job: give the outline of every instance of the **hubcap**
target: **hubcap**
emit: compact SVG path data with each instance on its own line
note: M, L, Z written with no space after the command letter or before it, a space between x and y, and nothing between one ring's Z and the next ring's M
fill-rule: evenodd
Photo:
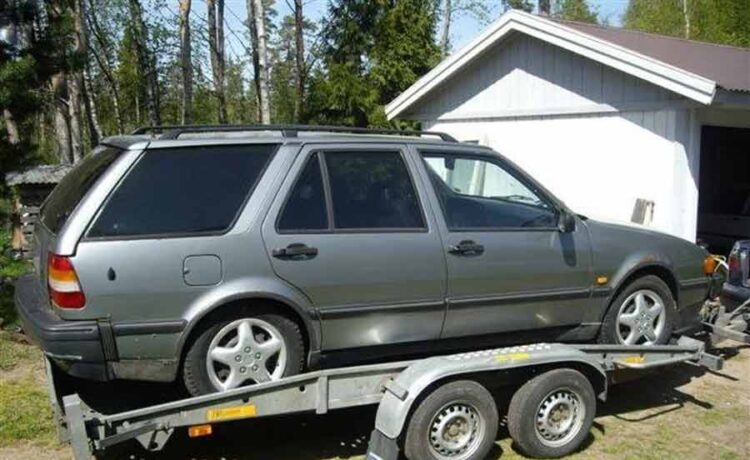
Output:
M536 419L536 432L539 439L543 444L552 447L558 447L566 444L580 432L585 416L585 408L578 394L570 389L561 389L550 393L538 407Z
M639 290L628 296L620 307L617 318L617 338L620 343L631 345L639 344L648 345L654 345L663 332L666 324L666 310L663 299L655 292L650 290Z
M285 343L279 331L273 326L265 321L253 318L246 318L233 321L222 328L214 337L209 345L206 362L209 379L215 388L220 391L224 391L241 386L247 383L260 383L281 378L285 369L287 356Z
M435 415L430 426L428 435L431 448L436 456L441 459L469 459L479 447L484 428L484 422L480 414L472 405L465 403L453 403L445 406Z

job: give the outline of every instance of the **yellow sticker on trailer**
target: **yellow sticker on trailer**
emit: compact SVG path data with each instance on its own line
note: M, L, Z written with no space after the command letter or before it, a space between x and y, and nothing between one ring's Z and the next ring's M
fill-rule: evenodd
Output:
M233 419L247 418L256 416L257 414L256 406L252 404L249 405L235 406L209 410L207 412L207 421L212 422Z
M646 359L645 356L628 356L624 358L623 359L623 363L628 364L640 364L644 363Z
M530 358L530 354L525 352L520 352L516 353L501 354L496 356L496 361L501 363L505 362L516 361L527 360Z

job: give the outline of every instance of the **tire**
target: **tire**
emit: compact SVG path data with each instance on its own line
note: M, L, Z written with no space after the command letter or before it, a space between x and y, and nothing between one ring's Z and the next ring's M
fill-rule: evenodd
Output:
M185 387L190 394L195 396L218 392L245 385L295 375L301 372L304 364L304 344L299 325L288 318L270 310L255 311L250 308L206 325L190 344L183 363L182 376ZM224 352L231 352L231 359L225 359L229 365L209 357L209 350L214 344ZM279 352L261 348L269 341L258 341L266 334L268 340L275 337L281 342ZM250 330L250 335L245 334L247 347L238 347L237 343L240 339L239 329L242 324L248 325L245 330ZM222 373L227 376L224 382L228 384L246 378L241 383L224 388L220 387ZM235 338L231 338L232 329L236 326ZM231 375L237 376L236 380L228 381ZM222 346L220 339L229 341Z
M433 391L417 406L408 423L404 444L404 451L409 460L443 460L447 458L458 460L479 460L485 458L494 444L498 428L498 414L495 400L486 388L474 381L462 380L443 385ZM441 432L445 435L454 437L453 441L438 437ZM459 433L450 433L455 426ZM438 451L443 448L443 455Z
M596 403L594 391L587 377L577 371L570 369L556 369L540 375L524 384L512 397L507 416L508 430L518 449L525 455L535 458L557 458L571 453L577 449L589 434L596 410ZM555 412L555 408L573 411L572 418L567 420L563 411L561 424L563 428L560 433L560 427L555 427L553 418L561 412Z
M647 275L632 281L622 290L612 302L604 318L598 337L598 342L605 344L622 344L659 345L668 343L674 330L677 313L675 300L671 291L664 281L655 275ZM655 305L654 301L658 298L663 305L663 325L660 318L641 317L636 310L634 314L635 298L639 293L644 295L646 299L646 312L650 314L650 309ZM622 323L624 316L635 315L633 329ZM654 336L650 338L640 334L648 334L640 329L639 325L644 327L645 332L648 328L649 323ZM637 336L634 343L628 343L629 333L632 329Z

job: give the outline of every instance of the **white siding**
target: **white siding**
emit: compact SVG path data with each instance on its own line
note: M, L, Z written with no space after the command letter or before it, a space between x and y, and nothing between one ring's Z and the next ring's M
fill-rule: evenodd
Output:
M617 109L629 110L638 105L685 100L681 96L537 39L517 33L487 51L453 78L434 90L402 116L408 118L424 120L497 118L526 113L530 115L537 113L561 113L604 105Z
M535 177L576 211L593 217L629 222L637 198L655 201L654 220L651 227L694 241L696 232L698 189L696 124L690 109L653 111L635 111L618 114L565 117L544 117L487 121L438 121L425 123L427 128L450 133L462 140L473 140L499 151Z

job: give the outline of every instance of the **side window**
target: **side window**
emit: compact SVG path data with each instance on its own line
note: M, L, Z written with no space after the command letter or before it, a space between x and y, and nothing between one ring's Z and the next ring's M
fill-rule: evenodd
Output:
M423 229L425 225L418 198L406 166L399 152L390 151L380 152L325 152L325 161L328 173L333 207L333 220L336 229Z
M423 154L431 180L442 206L446 221L450 230L461 230L491 228L497 229L520 228L548 228L555 227L557 223L557 212L539 193L497 163L489 159L468 156L431 152Z
M220 232L230 227L246 199L253 189L276 147L272 145L235 145L155 149L146 152L111 195L88 233L88 237L121 237L172 234L194 234Z
M317 152L309 158L305 167L299 176L285 204L278 221L277 229L282 232L309 231L328 229L329 227L323 181Z

